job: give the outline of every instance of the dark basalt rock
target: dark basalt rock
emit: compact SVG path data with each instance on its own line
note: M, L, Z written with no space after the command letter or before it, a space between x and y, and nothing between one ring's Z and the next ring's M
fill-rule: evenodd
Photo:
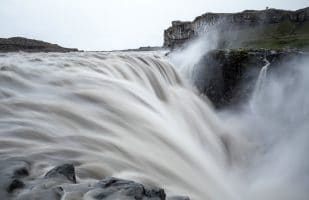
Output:
M14 179L10 185L7 189L8 192L10 193L14 191L16 189L23 188L25 185L23 182L17 179Z
M73 183L76 183L75 169L73 164L63 164L65 165L58 166L49 171L45 176L46 179L51 178L65 178Z
M34 200L59 200L63 198L64 194L69 199L80 199L84 198L87 199L108 200L112 199L127 200L166 200L166 195L164 189L144 185L133 181L120 179L112 177L107 177L100 181L95 181L91 183L77 183L76 178L75 169L73 164L65 164L58 166L47 172L43 178L36 178L30 177L30 163L20 158L16 158L12 159L8 159L0 160L0 199ZM189 198L180 196L169 197L170 200L189 200Z
M166 195L165 194L164 190L159 188L147 188L141 184L131 181L124 180L111 177L107 177L109 178L104 179L95 186L103 189L97 191L98 194L94 195L95 200L96 199L107 199L105 198L114 199L126 199L145 200L149 199L156 200L165 200Z
M52 44L45 42L37 40L30 39L19 37L13 37L11 38L0 38L0 52L16 52L20 51L31 52L67 52L78 51L78 49L66 48L60 46L56 44Z
M221 48L252 47L271 48L271 46L276 46L299 47L297 48L308 46L309 34L308 30L309 24L309 7L303 9L292 11L273 9L268 9L259 11L255 10L248 10L238 13L207 13L196 18L191 22L174 21L170 27L164 31L164 47L173 49L182 46L187 42L201 35L207 34L214 29L216 30L215 34L219 36Z
M8 199L11 193L15 192L17 189L21 189L25 187L25 185L22 179L28 176L29 174L30 166L30 162L27 161L22 159L2 159L4 160L0 160L0 199Z
M265 59L266 59L271 63L269 67L272 72L284 65L289 61L295 59L300 60L298 59L309 58L308 54L296 51L256 49L234 49L232 50L215 50L208 53L200 60L196 67L197 71L195 73L195 84L200 93L204 94L209 98L216 108L224 108L228 106L236 106L249 99L254 89L257 78L262 67L266 64Z

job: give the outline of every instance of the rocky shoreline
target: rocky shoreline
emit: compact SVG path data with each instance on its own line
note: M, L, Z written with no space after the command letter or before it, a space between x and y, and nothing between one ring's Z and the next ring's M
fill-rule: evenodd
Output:
M75 48L65 48L60 46L56 44L53 44L37 40L29 39L21 37L13 37L11 38L0 38L0 52L6 53L7 52L16 52L20 51L29 52L63 52L61 53L70 52L75 52L79 50Z
M74 165L70 163L66 163L55 167L50 170L43 176L35 179L32 176L31 163L25 159L17 158L9 158L11 159L0 160L0 172L1 180L0 196L6 199L29 200L39 199L42 200L59 200L64 197L67 199L83 199L81 198L98 200L109 199L121 199L144 200L189 200L189 198L184 196L167 196L164 189L145 185L133 181L110 177L106 177L101 180L87 183L80 183L76 176L76 170Z

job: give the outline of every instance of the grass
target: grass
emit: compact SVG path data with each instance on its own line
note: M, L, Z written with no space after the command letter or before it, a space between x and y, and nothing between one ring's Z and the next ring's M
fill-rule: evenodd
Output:
M248 48L261 48L274 49L293 48L304 49L304 50L308 49L309 45L309 35L290 35L292 36L272 37L267 37L256 39L257 40L246 41L243 43L243 47Z
M239 39L242 42L236 47L251 48L257 48L278 49L291 48L295 48L303 50L309 50L309 22L297 23L293 23L288 20L278 24L265 25L248 29L242 30L240 31L240 35Z

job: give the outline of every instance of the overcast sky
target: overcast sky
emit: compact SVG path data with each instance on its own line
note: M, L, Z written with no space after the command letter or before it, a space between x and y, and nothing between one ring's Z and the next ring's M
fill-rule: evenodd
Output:
M309 6L309 0L0 0L0 37L24 36L30 38L43 40L69 47L75 47L85 50L105 50L134 48L142 46L158 46L163 44L163 31L170 25L172 20L192 20L197 16L207 12L230 12L241 11L247 9L264 9L266 6L276 8L293 10Z

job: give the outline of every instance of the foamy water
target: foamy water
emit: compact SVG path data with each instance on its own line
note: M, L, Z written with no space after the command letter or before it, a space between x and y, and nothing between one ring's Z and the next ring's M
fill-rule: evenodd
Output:
M307 115L297 115L300 127L295 128L293 122L282 125L281 117L276 118L278 109L267 109L272 115L267 115L263 112L254 115L248 110L236 114L227 112L221 113L219 118L207 100L201 98L196 91L161 52L139 53L94 53L88 52L63 54L51 53L12 53L0 55L0 158L24 157L31 161L33 178L42 176L53 166L66 162L73 162L76 167L78 182L91 182L109 176L124 178L162 187L170 194L183 194L199 200L212 199L220 200L233 199L307 199L308 173L309 164L305 156L309 141L306 132L308 119ZM293 131L294 135L281 133L282 130ZM263 110L267 108L267 104L255 109ZM309 105L306 98L303 107ZM269 88L279 86L275 84Z

